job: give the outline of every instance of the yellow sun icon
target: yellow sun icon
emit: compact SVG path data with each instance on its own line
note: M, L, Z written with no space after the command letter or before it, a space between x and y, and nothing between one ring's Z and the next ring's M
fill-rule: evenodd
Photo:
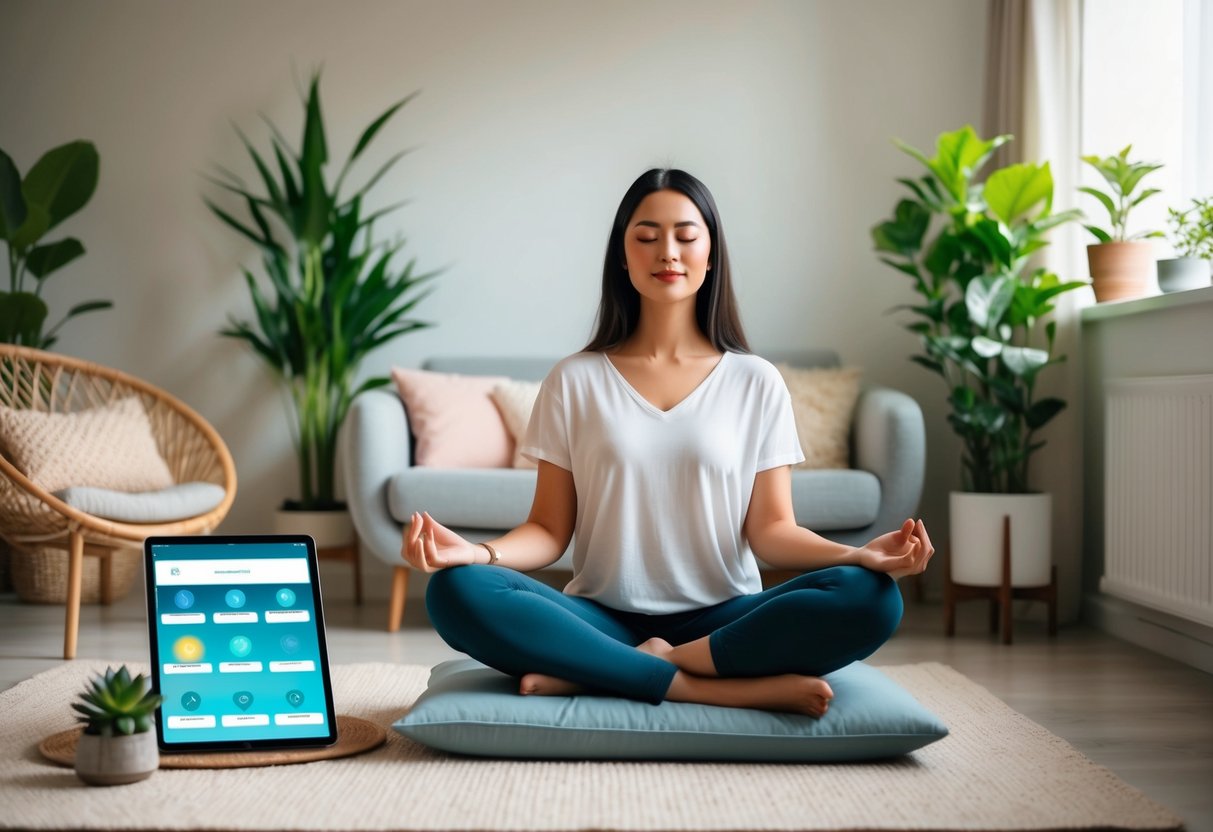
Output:
M179 662L188 663L197 662L202 659L204 652L204 646L201 640L194 636L183 636L174 643L173 652Z

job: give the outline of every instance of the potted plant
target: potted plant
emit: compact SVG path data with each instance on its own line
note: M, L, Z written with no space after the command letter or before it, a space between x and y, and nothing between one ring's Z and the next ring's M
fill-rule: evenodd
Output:
M939 136L933 158L899 141L898 146L927 168L922 177L898 179L911 193L898 202L892 218L873 227L872 236L882 261L909 277L922 302L904 307L916 316L906 327L921 338L924 353L911 359L942 378L948 390L949 423L962 440L962 491L951 494L950 521L954 582L982 586L999 585L1003 516L1013 517L1013 586L1039 586L1051 583L1050 530L1051 495L1032 492L1029 475L1029 459L1046 444L1037 435L1066 405L1062 399L1036 396L1038 374L1065 357L1053 355L1055 322L1045 322L1057 296L1086 284L1063 281L1053 272L1029 264L1030 255L1046 246L1048 230L1080 217L1080 211L1052 211L1053 181L1048 163L1014 164L992 171L982 184L975 179L994 151L1012 137L979 138L970 125Z
M1081 157L1083 161L1095 169L1109 185L1110 194L1091 187L1080 186L1079 190L1096 198L1109 213L1111 224L1107 230L1093 225L1084 225L1097 239L1098 243L1089 245L1087 250L1093 289L1098 302L1135 298L1145 295L1156 276L1154 246L1148 239L1163 236L1161 232L1152 230L1128 234L1128 219L1130 210L1160 191L1156 188L1147 188L1134 197L1135 191L1146 175L1162 167L1159 163L1132 162L1127 159L1132 148L1129 144L1118 155L1106 157L1090 155Z
M279 515L279 530L312 533L320 547L349 545L354 532L345 506L336 499L334 473L338 431L355 395L391 382L387 377L374 377L354 386L360 365L368 353L398 337L430 325L407 317L426 292L419 292L420 285L437 273L416 274L413 259L403 266L393 264L403 240L381 241L375 235L375 223L403 203L368 212L363 203L368 192L405 153L393 154L360 188L346 194L341 191L351 167L390 118L414 96L396 102L366 127L331 185L325 171L329 158L319 92L320 74L311 76L299 149L295 153L271 122L271 163L240 133L264 190L258 194L234 174L223 170L211 181L240 198L248 215L240 219L208 199L206 204L221 221L255 244L260 251L268 292L249 269L243 271L256 316L250 322L231 318L222 335L245 341L279 378L288 391L299 474L299 499L285 501Z
M40 243L46 234L84 206L95 191L99 173L99 157L93 143L76 140L46 152L23 178L10 157L0 149L0 238L7 243L10 277L8 291L0 291L0 341L48 350L57 340L56 334L66 321L81 314L111 307L110 301L90 301L73 306L61 320L47 331L45 325L49 310L41 296L46 278L84 254L85 250L79 240L70 236L54 242Z
M1186 209L1182 211L1168 207L1168 221L1171 228L1170 239L1178 256L1171 259L1158 260L1158 280L1160 290L1164 292L1181 291L1210 285L1210 268L1213 263L1213 198L1197 199Z
M137 782L150 776L160 766L156 735L153 730L153 714L164 698L149 691L149 682L143 674L132 677L124 664L116 671L107 667L105 673L91 678L86 689L72 706L77 713L77 720L85 725L77 746L75 757L75 770L81 780L91 785L117 785Z

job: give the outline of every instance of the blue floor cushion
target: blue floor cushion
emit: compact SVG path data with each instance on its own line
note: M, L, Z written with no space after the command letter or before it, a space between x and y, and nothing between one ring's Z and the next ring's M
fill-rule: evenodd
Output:
M476 756L544 759L628 759L772 761L848 761L887 758L905 754L947 736L948 728L898 685L872 666L857 662L825 677L836 695L826 715L820 719L784 713L673 702L657 705L607 696L585 695L572 697L522 696L517 693L518 681L468 658L441 663L432 669L427 689L393 727L404 736L438 750Z

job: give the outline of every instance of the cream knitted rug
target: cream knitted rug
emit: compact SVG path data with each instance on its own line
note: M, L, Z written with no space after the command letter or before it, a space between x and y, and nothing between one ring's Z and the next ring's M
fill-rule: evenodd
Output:
M0 828L283 830L359 829L378 830L663 830L918 829L929 830L1176 829L1182 820L946 665L926 664L880 668L949 724L950 736L903 759L878 763L825 765L728 763L522 762L458 758L430 751L390 731L388 744L363 756L291 766L227 770L161 770L142 783L105 789L84 787L71 771L42 761L35 746L41 738L72 726L68 704L90 671L104 670L104 663L76 661L38 675L0 694ZM333 675L338 711L388 725L405 711L427 682L428 668L385 664L335 665Z

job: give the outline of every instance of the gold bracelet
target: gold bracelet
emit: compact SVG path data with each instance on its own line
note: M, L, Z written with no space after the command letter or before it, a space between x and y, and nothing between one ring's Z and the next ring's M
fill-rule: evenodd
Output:
M495 565L500 560L500 556L496 550L489 544L484 542L482 542L477 545L483 546L487 551L489 553L490 559L487 565Z

